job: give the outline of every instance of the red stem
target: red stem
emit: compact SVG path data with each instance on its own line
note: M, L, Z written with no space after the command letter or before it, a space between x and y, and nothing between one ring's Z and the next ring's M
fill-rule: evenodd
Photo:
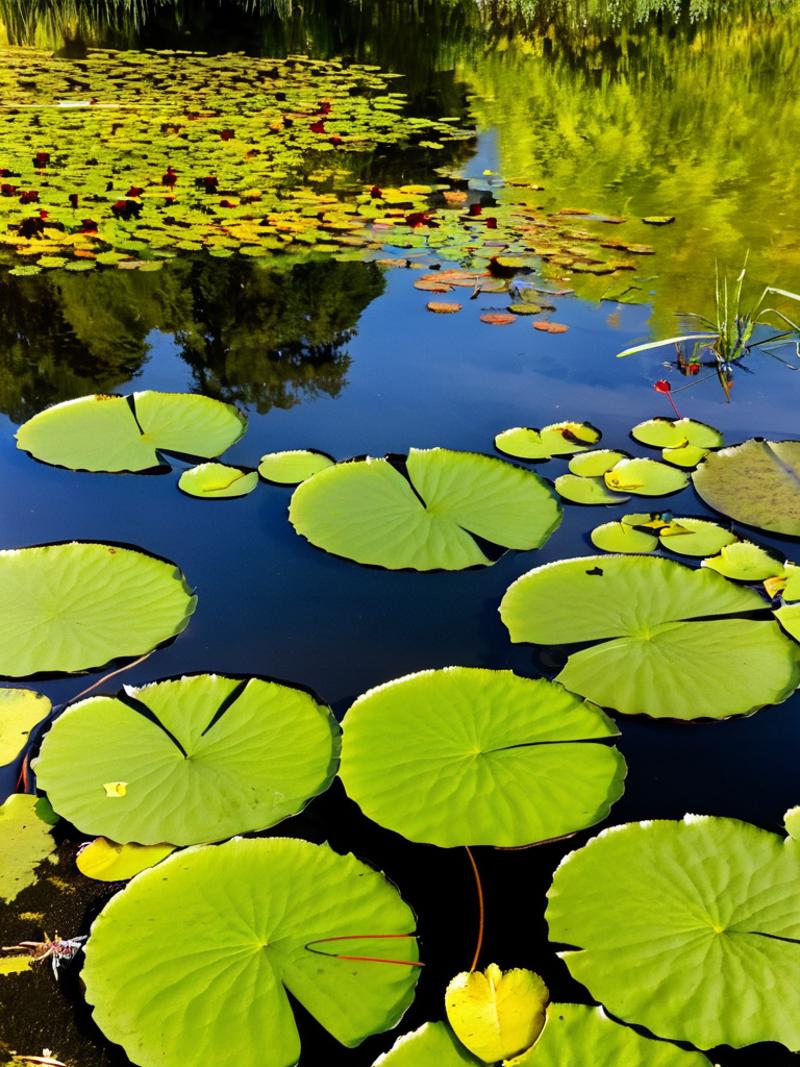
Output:
M467 855L470 862L475 880L477 893L479 918L477 941L475 950L470 969L470 973L475 972L480 956L483 942L485 925L485 904L482 883L477 865L471 850L469 846L465 846Z

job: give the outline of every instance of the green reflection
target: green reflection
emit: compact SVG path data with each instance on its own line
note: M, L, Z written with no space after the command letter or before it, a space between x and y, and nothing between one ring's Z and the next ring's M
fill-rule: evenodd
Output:
M346 346L365 307L383 291L384 279L378 266L353 262L308 262L289 271L267 270L253 262L184 259L171 262L157 275L111 272L71 277L63 271L32 278L6 277L0 291L0 410L19 423L51 403L92 392L113 392L134 377L149 357L149 336L153 329L173 333L197 389L215 397L252 404L261 414L273 407L287 408L307 397L338 394L344 386L350 362Z

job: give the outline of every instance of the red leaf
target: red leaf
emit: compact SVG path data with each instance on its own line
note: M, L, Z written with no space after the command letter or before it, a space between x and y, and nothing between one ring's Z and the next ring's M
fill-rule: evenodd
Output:
M325 120L319 120L309 125L311 132L318 134L325 134Z
M38 190L28 190L22 192L19 198L21 204L29 204L38 201L39 197Z
M486 225L488 229L497 229L497 225L498 225L496 217L486 217Z
M143 191L142 187L131 186L127 192L126 195L128 198L140 196Z
M341 136L337 135L333 135L328 139L331 144L335 147L341 144L343 140Z
M177 181L177 174L172 166L168 166L165 174L163 175L161 180L163 185L170 187L174 186Z
M235 130L227 128L220 131L220 137L223 141L227 141L234 138L235 134Z
M97 223L93 220L88 218L82 220L80 231L84 233L96 233L98 229Z
M482 215L482 206L477 203L473 203L469 205L469 212L468 212L471 217L476 217Z
M383 197L382 189L377 185L373 185L370 190L370 196L374 199L379 199Z
M40 168L47 166L50 161L50 154L44 151L40 151L35 154L33 162L35 167Z
M330 101L320 101L318 107L318 114L326 115L330 113L332 109L332 105Z
M17 191L17 187L13 185L3 183L5 184L0 185L0 195L7 197L15 196Z

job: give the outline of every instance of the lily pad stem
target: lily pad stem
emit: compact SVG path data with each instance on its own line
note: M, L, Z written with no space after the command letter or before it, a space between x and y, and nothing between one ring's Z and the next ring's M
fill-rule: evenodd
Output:
M478 868L472 852L469 846L464 846L471 865L476 885L478 904L478 931L476 945L474 955L469 969L471 973L475 971L480 957L483 942L485 922L485 904L482 883Z

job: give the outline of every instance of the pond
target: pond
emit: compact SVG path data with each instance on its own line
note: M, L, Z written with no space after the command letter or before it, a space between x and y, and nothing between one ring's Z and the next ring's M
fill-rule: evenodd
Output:
M311 691L341 719L359 694L411 673L456 665L554 677L574 650L555 620L548 643L512 643L497 610L510 584L535 566L597 552L588 536L595 526L637 511L722 519L693 490L592 507L565 502L562 524L540 549L500 552L494 565L431 573L366 566L308 543L286 519L293 488L265 482L238 500L206 501L177 491L177 477L194 463L181 454L157 475L94 473L33 460L14 440L19 426L50 405L88 395L154 390L196 394L237 405L249 422L223 461L253 470L266 453L312 448L340 460L440 448L497 456L494 439L503 429L576 421L602 430L600 447L658 459L629 435L638 422L676 414L716 427L729 445L756 437L799 439L797 350L753 351L720 376L712 365L680 367L671 347L615 359L628 346L695 330L687 314L714 315L714 268L733 279L747 259L748 300L769 285L800 293L800 101L795 89L800 58L800 5L793 2L612 3L454 0L275 0L275 4L0 2L1 85L0 165L7 183L41 150L39 202L0 201L3 233L61 197L44 222L47 247L32 256L38 232L0 244L0 545L5 549L78 540L133 546L178 565L199 598L187 629L101 690L201 672L281 680ZM624 793L601 826L698 813L740 819L782 835L783 813L799 802L800 696L724 722L614 715L628 769ZM304 1064L370 1065L402 1034L443 1015L443 990L472 960L478 924L475 882L465 849L416 843L366 817L339 781L272 832L350 851L387 875L416 913L424 968L413 1004L397 1029L346 1049L295 1002ZM546 894L561 859L593 838L599 827L523 850L476 848L487 908L481 966L530 967L545 979L555 1002L594 1003L547 937ZM101 1035L83 998L78 959L55 981L47 964L0 979L0 1054L51 1055L70 1067L141 1063ZM59 865L0 911L0 942L83 935L118 885L88 880L74 869L82 833L59 825ZM227 136L209 141L209 121L240 139L261 120L259 94L278 89L276 147L226 173ZM795 1056L776 1041L707 1053L718 1067L789 1066ZM77 676L48 672L3 686L30 685L59 706L104 677L109 667ZM91 226L67 244L70 181L90 222L104 210L105 262ZM736 533L800 564L796 538L737 524ZM715 650L699 641L682 653L687 674L702 674ZM554 458L530 468L551 481L567 472L566 458ZM15 790L22 763L0 768L3 796ZM101 91L110 83L107 116L83 99ZM162 199L125 194L145 176ZM81 142L100 160L69 170ZM255 206L240 190L244 171L259 183ZM102 140L118 121L126 141L111 151ZM136 209L102 209L108 189ZM226 182L235 171L240 193L222 208ZM507 313L525 302L544 305L535 315ZM435 303L460 304L456 314L432 313ZM75 110L39 106L70 98Z

